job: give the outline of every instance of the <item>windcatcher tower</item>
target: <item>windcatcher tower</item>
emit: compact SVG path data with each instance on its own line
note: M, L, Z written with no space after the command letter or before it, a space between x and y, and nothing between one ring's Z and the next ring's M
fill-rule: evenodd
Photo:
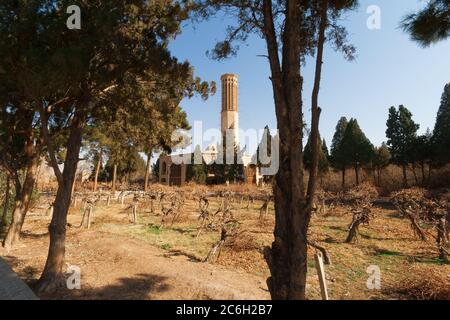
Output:
M238 76L235 74L225 74L221 77L222 87L222 100L221 123L221 130L224 137L225 137L226 132L232 132L234 141L237 146L239 139L238 135L239 131L238 99Z

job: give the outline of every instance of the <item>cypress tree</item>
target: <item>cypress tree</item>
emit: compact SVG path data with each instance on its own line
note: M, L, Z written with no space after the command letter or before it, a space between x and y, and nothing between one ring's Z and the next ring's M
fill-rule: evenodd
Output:
M345 180L346 166L345 159L342 158L342 154L340 151L341 145L347 125L348 125L348 121L346 117L342 117L338 122L336 128L334 136L332 141L330 158L332 166L336 169L342 171L342 189L345 190Z
M419 125L412 120L412 113L402 105L400 105L397 111L394 106L389 109L389 116L387 122L387 126L386 135L388 139L387 143L392 156L393 163L401 166L403 174L403 184L406 189L408 186L406 169L411 160L411 151L417 135L417 130L419 129Z
M437 164L442 165L446 164L450 162L450 82L445 87L442 95L441 102L438 112L435 127L433 133L433 147Z
M356 179L356 183L358 186L360 181L359 176L359 169L363 166L369 164L373 158L374 148L372 144L362 131L356 119L351 119L348 124L345 131L344 136L342 140L340 150L341 156L346 164L353 167L355 171Z

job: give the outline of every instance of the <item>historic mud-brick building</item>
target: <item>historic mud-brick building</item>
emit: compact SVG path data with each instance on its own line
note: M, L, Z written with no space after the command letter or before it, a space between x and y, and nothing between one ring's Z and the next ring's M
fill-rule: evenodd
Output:
M222 99L221 116L221 131L223 137L232 134L231 138L236 146L239 146L239 123L238 100L238 76L235 74L224 74L221 78L221 95ZM159 158L159 182L163 184L172 185L184 185L187 181L186 177L188 164L183 163L179 164L174 164L170 155L164 155ZM247 184L259 184L262 178L258 167L251 164L251 156L243 154L242 159L244 170L244 174L242 178ZM215 161L219 153L216 146L213 145L208 147L201 153L206 164L209 165Z

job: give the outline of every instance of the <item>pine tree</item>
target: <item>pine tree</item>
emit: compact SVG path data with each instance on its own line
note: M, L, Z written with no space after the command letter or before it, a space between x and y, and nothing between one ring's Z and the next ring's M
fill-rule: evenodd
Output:
M327 172L329 168L328 153L328 151L325 140L321 140L319 135L319 156L318 169L319 177L323 176L323 174ZM304 160L305 169L309 170L311 166L311 135L310 135L304 149L303 162Z
M450 83L445 86L444 91L442 95L441 102L438 112L435 127L433 133L433 148L435 156L435 161L437 165L442 165L446 164L450 162Z
M191 157L191 164L187 166L187 172L186 177L188 181L192 181L198 184L205 184L207 180L207 175L208 171L207 165L202 155L201 149L199 145L198 144L195 148L194 152ZM199 159L200 161L201 159L201 163L197 163Z
M416 137L412 145L410 152L413 165L414 174L417 184L419 183L416 171L417 164L419 164L421 169L422 180L422 184L425 184L426 179L425 168L425 164L431 165L431 160L435 157L432 142L432 135L429 129L427 129L426 134L422 135Z
M342 156L342 152L340 151L341 145L347 125L348 125L348 121L346 117L342 117L338 122L336 128L335 133L333 137L331 148L330 158L332 166L336 169L342 171L342 189L345 190L345 177L346 169L347 165L344 158Z
M425 7L416 13L409 14L403 19L402 24L404 30L410 34L412 39L418 42L421 46L426 47L434 43L447 39L450 35L450 0L430 0Z
M403 174L403 184L406 189L408 187L407 174L407 167L411 160L411 150L416 138L417 132L420 126L412 120L412 115L410 111L402 105L400 105L397 111L394 106L389 109L389 116L387 122L387 126L386 135L388 139L387 143L391 154L393 163L401 166Z
M356 177L356 183L358 186L360 182L359 173L360 168L370 163L373 157L374 148L370 141L365 135L360 128L358 123L356 119L351 119L348 123L345 131L344 136L341 142L340 151L341 155L340 156L344 161L345 164L354 168Z
M384 141L381 146L377 148L375 148L374 153L373 162L372 160L373 167L377 174L377 183L379 187L381 184L381 177L383 169L387 167L389 164L391 159L391 155L388 147Z

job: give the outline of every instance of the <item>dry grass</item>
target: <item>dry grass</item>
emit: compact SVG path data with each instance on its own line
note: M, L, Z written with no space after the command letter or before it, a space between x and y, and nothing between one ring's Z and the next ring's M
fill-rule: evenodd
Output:
M395 210L376 207L374 211L374 219L369 226L362 226L356 244L344 244L352 218L349 207L340 205L328 211L326 215L314 215L311 222L310 237L327 249L334 264L326 268L330 298L338 299L447 299L450 286L450 265L443 264L436 258L438 254L434 243L422 242L416 239L409 226L408 221L401 219ZM114 200L108 208L102 201L94 210L94 218L90 233L95 232L100 237L107 235L111 239L123 237L139 240L143 247L147 246L158 247L163 256L183 255L196 262L203 261L212 247L220 237L220 230L205 230L197 239L198 215L198 205L194 199L187 200L179 221L173 225L160 228L161 218L160 209L157 205L154 215L144 208L138 208L138 224L129 223L127 205L133 201L128 198L124 209ZM247 211L245 203L234 211L235 218L242 224L239 236L227 242L220 254L217 264L229 270L247 273L264 279L270 274L262 253L273 241L274 219L273 202L269 207L269 212L265 221L259 221L259 209L263 202L257 199ZM309 249L309 271L307 295L311 299L320 299L313 258L314 249ZM382 273L382 290L369 290L366 286L368 275L366 271L369 265L378 265ZM50 218L35 216L31 221L27 221L27 232L37 232L46 228ZM82 214L80 208L72 208L69 217L69 222L76 226L81 220ZM220 199L211 198L211 211L220 207ZM86 229L69 228L69 232L82 236ZM229 186L241 192L253 192L245 186ZM182 189L186 194L197 190L198 186L190 186ZM92 255L90 264L98 264L97 257ZM214 187L215 191L226 187ZM182 190L177 188L170 191Z
M397 283L388 285L383 291L384 294L392 298L414 300L450 300L450 275L444 275L434 270L433 270L416 267L411 267L406 278L405 276Z

